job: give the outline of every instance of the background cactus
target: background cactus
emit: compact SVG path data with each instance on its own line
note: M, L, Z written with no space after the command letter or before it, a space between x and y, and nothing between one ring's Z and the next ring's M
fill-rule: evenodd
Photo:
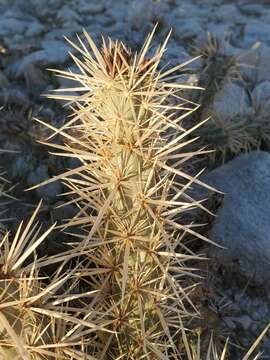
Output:
M206 117L211 117L205 126L197 130L194 134L200 137L202 146L205 145L214 152L209 153L210 165L215 165L222 163L243 152L260 149L269 149L269 126L268 115L269 103L259 104L257 100L258 96L252 92L253 85L241 74L241 69L245 67L245 59L232 53L226 48L226 44L217 40L213 35L209 34L207 42L202 45L193 51L193 55L201 54L202 58L202 69L197 83L206 90L197 94L196 100L201 106L199 110L194 115L194 123L199 122ZM229 97L236 96L235 100ZM237 105L237 110L233 108Z
M83 321L80 317L80 308L71 307L73 299L80 299L81 294L71 294L74 288L72 278L74 271L63 272L63 266L74 254L68 252L49 258L41 257L37 258L35 252L37 248L51 231L55 225L39 236L40 228L34 221L41 204L40 203L25 228L21 223L12 241L8 232L3 235L0 242L0 324L0 359L7 360L16 358L21 360L56 359L92 359L87 354L83 354L80 349L84 348L83 339L89 332L93 332L93 326ZM41 269L48 265L52 266L57 263L59 268L52 274L48 282L42 273ZM65 291L65 285L69 281L69 289ZM92 294L83 294L84 298ZM85 332L81 335L82 327Z

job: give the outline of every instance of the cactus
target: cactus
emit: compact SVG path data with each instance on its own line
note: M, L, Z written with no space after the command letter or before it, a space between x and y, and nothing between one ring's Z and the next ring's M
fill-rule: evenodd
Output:
M193 317L199 315L192 298L194 286L193 273L191 264L200 259L199 255L188 249L184 239L185 235L208 241L204 236L195 233L192 226L181 221L183 213L195 207L203 207L199 202L195 202L186 192L193 182L203 185L199 180L183 171L185 162L195 155L201 155L203 151L185 152L184 147L194 140L187 140L188 135L205 122L185 131L183 120L196 109L196 105L182 98L183 91L193 87L180 83L177 74L186 64L181 64L171 69L158 70L158 65L166 47L169 35L151 58L146 56L154 34L154 29L139 52L134 54L121 42L103 39L103 46L101 52L88 34L83 32L92 52L90 52L82 39L78 36L79 46L69 41L82 55L82 59L72 56L81 74L56 70L58 75L75 81L79 85L61 92L77 91L79 95L49 95L49 97L67 100L72 110L72 117L60 130L46 124L54 132L44 143L58 150L54 154L79 159L81 165L43 183L62 179L69 189L68 193L79 206L79 211L76 217L69 222L68 226L79 226L84 232L79 247L86 254L80 269L80 277L92 290L100 290L93 301L85 304L85 310L91 312L90 320L100 327L108 329L112 334L97 331L89 343L90 354L98 359L181 359L185 351L185 332ZM60 145L52 142L53 137L60 134L66 143Z
M211 108L214 98L221 89L228 83L232 81L240 82L246 86L245 79L242 78L241 71L241 66L245 66L241 61L240 56L228 54L225 46L220 43L213 35L208 34L208 39L206 43L192 53L196 55L201 53L203 61L203 68L200 75L199 84L205 88L205 91L201 92L196 100L201 104L200 110L195 114L194 121L199 122L206 116L212 117L203 128L198 129L195 134L200 137L201 146L207 146L215 151L209 153L210 165L215 165L223 163L241 152L244 152L259 148L269 132L267 122L261 111L255 107L247 113L243 114L243 107L241 103L239 105L239 113L230 119L222 117Z
M227 121L216 114L212 112L211 106L215 96L222 88L226 81L236 80L240 79L239 65L238 60L234 55L227 55L226 48L209 32L206 43L194 51L194 55L198 53L202 55L203 63L203 68L201 73L199 83L206 89L199 96L198 101L202 106L195 116L197 122L206 114L211 117L209 121L203 129L199 129L197 133L201 140L201 143L209 147L214 150L210 155L210 164L214 164L220 161L224 162L229 154L236 154L248 147L249 141L245 130L246 122L242 120L240 116L231 120L233 121Z
M41 235L39 226L34 221L41 204L40 202L25 228L21 223L12 241L9 233L4 234L0 242L0 359L7 360L17 359L22 360L37 360L92 359L92 357L86 355L79 349L83 347L83 337L80 332L84 330L84 336L94 331L90 323L83 321L82 317L76 315L81 313L79 308L72 309L70 302L72 298L80 299L81 295L72 294L71 291L60 291L68 281L72 279L75 271L62 272L63 265L74 255L71 251L48 258L37 258L35 252L38 247L55 226L54 225ZM45 281L45 277L41 275L41 268L58 263L59 268L49 281Z

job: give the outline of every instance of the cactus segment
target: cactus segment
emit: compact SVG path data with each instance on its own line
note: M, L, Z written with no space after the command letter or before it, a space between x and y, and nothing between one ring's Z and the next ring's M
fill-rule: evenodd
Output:
M73 116L59 129L47 124L53 132L45 143L55 149L54 154L79 160L79 166L43 183L45 185L60 178L69 189L68 194L79 208L79 212L66 226L79 227L83 232L79 248L85 252L86 259L80 267L81 278L94 290L99 290L96 298L84 306L91 314L90 318L97 326L106 327L112 334L97 331L89 346L90 354L99 359L182 359L185 343L183 335L189 322L198 312L192 300L194 281L193 263L199 260L200 256L187 248L184 240L186 236L208 241L205 237L196 233L191 225L181 221L184 213L196 207L204 208L202 204L193 200L186 192L193 182L203 185L198 179L185 171L185 163L195 155L205 153L202 149L191 153L184 149L192 140L187 137L206 121L187 130L183 127L185 118L196 110L198 105L183 98L183 91L194 87L180 82L180 71L187 63L159 70L160 61L165 51L170 34L151 56L148 55L155 28L138 53L134 53L121 42L102 39L102 49L98 49L91 37L84 30L84 39L78 38L79 46L68 40L71 45L80 53L81 58L71 55L80 73L56 70L57 75L76 82L74 88L56 90L64 93L49 95L50 97L67 101ZM60 134L65 144L53 144L53 137Z

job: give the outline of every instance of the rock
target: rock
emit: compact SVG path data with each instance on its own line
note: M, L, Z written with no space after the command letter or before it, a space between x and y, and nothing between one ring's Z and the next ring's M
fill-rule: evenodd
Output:
M79 23L81 18L80 18L79 14L71 9L70 8L69 6L64 6L57 14L57 19L60 20L61 24L65 25L67 23L73 22L77 22Z
M258 286L269 286L270 282L270 223L269 219L270 215L270 154L262 151L255 151L250 153L241 155L223 166L218 168L206 175L203 179L206 183L225 193L223 204L219 207L208 237L226 249L221 249L217 247L212 247L212 255L216 258L219 263L230 271L235 275L243 278Z
M244 38L245 47L251 46L258 41L260 41L267 44L270 44L270 24L268 23L263 22L257 19L253 19L249 21L248 21L245 27L245 31Z
M253 98L255 108L262 109L266 110L264 109L270 110L270 81L264 81L262 82L256 86L252 92L252 100Z
M70 49L67 45L60 41L54 40L44 40L42 44L43 49L34 52L27 55L21 60L19 60L9 68L9 73L13 75L14 74L17 78L23 75L27 72L29 67L36 65L40 67L41 66L54 65L59 65L65 63L70 57L68 52Z
M78 11L83 14L88 14L95 15L100 14L104 12L105 8L104 4L101 2L95 2L84 0L86 1L81 2L79 7L78 10Z
M189 18L183 19L175 24L174 29L174 36L176 40L180 40L181 41L190 39L196 37L202 32L202 28L198 21L198 18L194 17L195 18Z
M18 87L11 86L7 88L1 90L0 95L1 103L4 102L8 102L11 104L15 104L23 106L29 106L30 103L27 92L24 91L26 90L21 89Z
M72 204L67 205L65 201L57 201L59 202L55 203L52 213L53 221L61 221L73 218L76 214L78 211L78 210L76 206Z
M231 26L230 24L218 23L210 23L208 24L207 25L207 32L202 32L198 33L198 40L200 43L207 42L208 38L208 32L209 32L218 40L222 47L224 46L226 42L225 40L230 39L234 30Z
M244 76L245 80L248 80L255 84L264 81L270 81L270 47L260 42L256 42L249 50L243 49L238 49L238 53L236 50L236 56L238 61L241 65L240 70L241 74Z
M238 5L238 7L240 10L244 15L253 16L261 16L265 11L265 9L263 5L261 4L248 3L244 4Z
M59 88L70 88L77 87L78 84L77 81L74 81L70 79L63 77L57 76L56 79L59 85ZM77 66L73 65L74 66L69 66L68 68L62 69L65 71L78 74L82 74L81 73Z
M209 116L217 117L223 120L230 120L234 117L240 113L243 115L247 114L250 108L249 99L247 94L244 88L238 84L229 80L226 80L223 86L219 92L217 92L210 107L206 110L203 117Z
M31 95L31 96L35 98L39 98L41 93L43 93L46 88L48 85L48 81L45 76L45 73L40 67L33 64L28 64L30 65L26 67L24 71L24 80L28 91Z
M61 64L70 59L70 56L68 52L72 50L72 49L66 42L54 40L45 40L41 43L43 48L46 53L47 60L46 61L47 64Z
M186 61L191 58L186 54L185 55L185 50L182 46L177 44L175 41L171 40L170 42L171 46L166 50L162 59L161 60L161 66L165 65L165 66L169 64L171 66L175 66ZM189 69L192 66L188 66Z
M42 198L47 201L56 201L56 196L60 194L61 192L62 187L60 183L55 181L55 182L49 184L44 186L39 187L35 190L38 196ZM48 173L48 169L47 165L43 164L41 164L34 170L28 175L27 182L29 186L30 187L38 184L45 180L49 179L50 177Z
M46 53L44 50L40 50L31 53L25 56L24 58L20 59L11 65L8 70L9 75L12 75L16 77L14 78L20 78L18 77L23 76L28 67L36 64L37 65L41 65L46 63Z
M25 35L30 37L37 36L41 34L45 31L45 27L39 21L35 21L35 22L30 23L26 32L25 31Z
M0 89L6 88L10 86L10 83L8 79L2 71L0 71Z
M187 14L189 14L189 17L194 17L198 15L199 9L199 8L190 2L182 2L176 7L174 7L175 16L177 19L179 18L183 19L182 18L186 19Z
M224 319L223 319L226 325L229 329L233 331L234 330L236 329L236 325L234 321L236 319L234 318L228 317L224 317Z
M234 322L237 323L240 327L246 331L249 329L253 322L253 320L247 315L245 314L236 318L234 318Z
M268 80L270 81L270 47L264 44L260 44L262 45L258 48L259 52L259 57L257 65L257 72L256 81L259 82L263 81ZM270 24L269 26L269 32L270 30ZM270 35L269 33L269 37L270 39Z
M35 161L34 155L32 152L28 151L20 151L18 155L13 158L15 159L10 160L10 164L9 173L11 178L14 179L22 179L26 176L33 165ZM15 144L12 144L13 146L9 147L5 147L12 150L14 149L14 145ZM15 150L19 150L16 147Z
M129 17L129 21L131 28L135 30L139 30L140 32L144 33L149 30L149 27L158 22L160 26L164 23L165 18L164 16L167 12L167 4L164 2L155 2L151 0L137 0L133 2L130 8Z
M245 23L245 19L239 12L236 6L233 3L229 4L224 4L218 7L217 18L221 23L234 23L232 24L241 23Z
M63 36L64 34L67 38L71 38L77 30L76 26L75 28L60 28L49 30L46 34L44 38L44 41L50 40L57 40L61 41L63 40Z
M63 0L27 0L27 2L23 0L17 0L18 4L22 11L26 11L32 13L38 14L39 16L43 16L52 12L60 8L63 4Z
M26 21L22 21L21 19L17 19L12 17L10 17L5 14L4 13L1 17L0 22L0 35L1 37L14 35L17 34L21 34L26 30L27 26L28 25Z
M258 61L259 63L260 53L261 43L257 42L249 49L234 48L234 54L237 60L240 65L240 72L244 79L245 80L254 83L256 82L257 77Z

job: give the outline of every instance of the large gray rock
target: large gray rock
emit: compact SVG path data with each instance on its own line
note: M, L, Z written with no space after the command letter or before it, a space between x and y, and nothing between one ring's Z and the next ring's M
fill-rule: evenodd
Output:
M223 266L257 285L270 286L270 154L262 151L255 151L248 154L244 154L236 158L225 165L209 173L204 179L206 183L225 193L223 204L218 210L209 234L210 238L226 249L212 248L213 254Z

